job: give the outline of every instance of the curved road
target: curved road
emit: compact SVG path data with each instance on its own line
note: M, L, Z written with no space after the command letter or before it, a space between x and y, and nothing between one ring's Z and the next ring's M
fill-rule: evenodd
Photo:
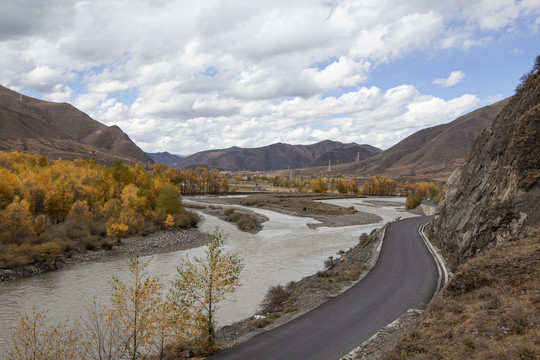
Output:
M418 228L424 223L430 221L431 217L415 217L392 223L388 226L380 256L376 265L364 279L344 293L292 321L270 331L261 334L244 343L209 357L213 360L227 359L242 360L299 359L322 360L339 359L368 339L376 332L393 321L409 309L424 306L428 303L437 287L438 273L435 261L418 233Z

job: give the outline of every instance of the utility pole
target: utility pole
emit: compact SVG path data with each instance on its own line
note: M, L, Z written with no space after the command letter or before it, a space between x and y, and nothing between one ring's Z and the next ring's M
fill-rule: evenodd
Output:
M331 171L331 160L329 160L328 169L328 171Z

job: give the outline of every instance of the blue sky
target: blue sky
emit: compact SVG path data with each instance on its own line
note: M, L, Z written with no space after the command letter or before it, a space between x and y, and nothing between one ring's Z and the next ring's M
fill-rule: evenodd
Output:
M37 98L70 103L107 125L118 125L146 152L168 151L182 155L213 148L262 146L277 142L308 144L327 139L348 142L366 143L386 149L415 131L450 121L463 114L512 95L521 75L529 70L540 51L540 0L442 0L438 1L356 0L315 1L311 0L192 1L188 0L122 0L96 1L50 0L46 2L5 0L0 3L0 84Z

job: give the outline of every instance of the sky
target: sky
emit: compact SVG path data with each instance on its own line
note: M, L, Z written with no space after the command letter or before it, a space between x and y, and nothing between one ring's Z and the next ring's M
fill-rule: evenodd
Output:
M512 95L521 76L532 68L536 56L540 54L540 0L323 0L46 0L1 0L0 5L0 84L29 96L51 101L70 103L102 123L119 126L144 151L187 155L198 151L236 146L257 147L274 143L309 144L328 139L348 143L368 144L386 149L418 130L451 121L464 114Z

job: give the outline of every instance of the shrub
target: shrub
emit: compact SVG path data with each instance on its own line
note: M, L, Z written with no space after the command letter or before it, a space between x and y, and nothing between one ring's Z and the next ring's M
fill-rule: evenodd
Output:
M129 229L127 225L113 222L107 224L107 235L116 238L120 238L125 237L128 235L128 231Z
M160 192L157 198L156 203L157 208L162 211L169 214L174 214L182 212L182 200L181 195L179 189L175 186L170 185L163 188Z
M237 225L240 230L247 230L255 228L259 225L255 217L250 215L244 214L242 214L238 219L237 221Z
M289 291L281 285L277 285L275 286L271 286L265 296L260 305L261 309L261 312L265 313L269 313L279 311L282 307L284 303L288 300L290 295Z
M422 199L422 197L418 195L414 194L415 195L411 195L407 196L406 203L406 208L408 209L412 209L419 205L421 203Z
M196 227L197 224L200 220L200 216L196 213L190 211L184 210L182 212L173 215L173 219L176 226L180 228L187 228Z
M107 235L107 228L105 220L101 219L100 220L96 220L90 223L90 234L95 235L102 237L108 236Z

